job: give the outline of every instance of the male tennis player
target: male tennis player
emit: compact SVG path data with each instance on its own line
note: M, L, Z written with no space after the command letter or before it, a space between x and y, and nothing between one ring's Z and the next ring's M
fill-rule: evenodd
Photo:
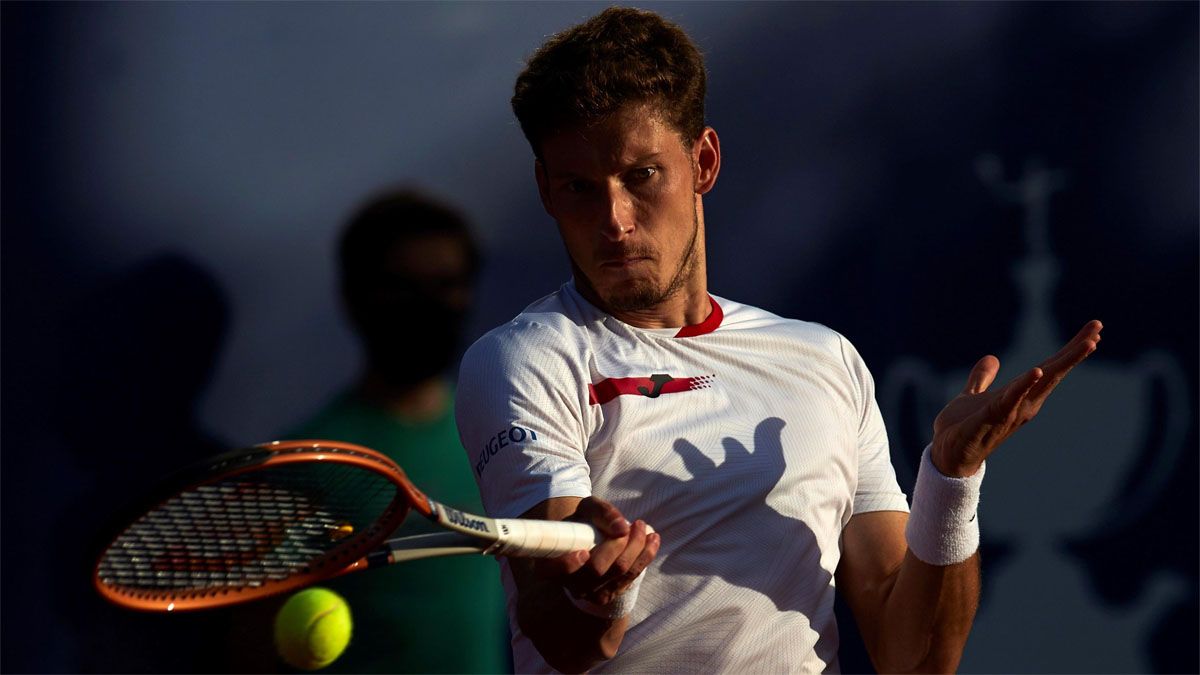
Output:
M722 160L718 135L704 123L705 69L699 52L680 28L647 11L613 8L552 38L536 52L516 81L513 109L534 152L536 181L546 212L556 221L573 267L573 279L476 343L462 362L457 419L486 507L492 515L585 520L607 536L596 548L537 565L514 559L503 562L517 671L837 671L837 629L833 613L835 584L853 610L873 662L881 672L955 669L968 635L979 591L977 504L985 459L1018 427L1031 419L1063 376L1097 347L1101 325L1092 321L1060 352L1003 387L990 388L1000 363L990 355L976 363L962 392L939 414L917 478L911 511L894 475L870 373L849 341L825 326L781 318L753 307L709 294L706 283L704 196L714 187Z

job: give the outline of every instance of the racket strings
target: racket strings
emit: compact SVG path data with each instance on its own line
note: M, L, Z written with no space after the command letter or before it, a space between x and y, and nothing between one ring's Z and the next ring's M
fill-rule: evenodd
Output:
M392 503L397 491L391 482L375 472L332 462L313 462L270 467L192 488L171 498L136 521L115 540L101 560L98 569L101 582L134 593L227 592L282 581L309 568L370 530Z

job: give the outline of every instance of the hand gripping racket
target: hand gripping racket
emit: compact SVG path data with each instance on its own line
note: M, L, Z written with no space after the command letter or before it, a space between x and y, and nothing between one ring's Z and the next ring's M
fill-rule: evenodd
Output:
M105 598L121 606L148 611L179 611L222 607L294 590L345 573L419 558L463 554L549 557L592 548L601 538L591 526L579 523L522 519L494 519L467 513L442 505L424 495L389 457L367 448L335 441L309 440L276 442L227 453L186 470L108 545L95 568L94 585ZM451 532L387 540L412 509Z

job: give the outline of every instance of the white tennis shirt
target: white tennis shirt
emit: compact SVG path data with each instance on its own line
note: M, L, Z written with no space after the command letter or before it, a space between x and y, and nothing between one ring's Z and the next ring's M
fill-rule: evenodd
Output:
M661 534L661 551L646 572L619 654L593 671L648 672L816 672L838 670L833 575L838 565L840 533L853 513L909 509L891 466L885 429L875 401L872 378L854 347L838 333L818 324L785 319L756 308L713 296L711 316L701 324L680 329L642 329L625 324L594 307L569 283L478 340L463 357L456 417L487 510L492 517L516 517L549 498L595 496L609 501L631 520L641 517ZM516 672L552 672L516 623L514 583L506 564L501 564L513 634Z

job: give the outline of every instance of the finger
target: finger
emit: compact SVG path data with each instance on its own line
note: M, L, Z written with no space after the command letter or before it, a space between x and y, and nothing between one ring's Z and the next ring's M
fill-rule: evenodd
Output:
M656 533L648 533L645 539L645 544L630 566L623 574L614 577L602 585L602 590L617 593L623 592L636 580L655 558L661 546L661 536Z
M976 394L984 392L992 384L999 369L999 361L994 355L986 355L977 362L969 373L963 393L968 394Z
M630 524L617 508L611 504L601 499L593 497L588 497L581 501L575 513L575 517L591 524L595 527L608 539L619 538L628 535Z
M1100 338L1099 332L1100 322L1094 321L1086 325L1082 331L1052 360L1043 365L1045 376L1034 388L1030 394L1030 399L1039 402L1045 399L1073 368L1079 364L1089 356L1097 349ZM1095 323L1096 331L1088 330Z
M562 585L570 589L572 593L578 597L585 597L593 594L606 583L605 575L611 567L615 559L625 550L626 538L604 540L590 551L587 560L574 572L561 578Z
M1094 340L1085 340L1073 345L1056 359L1042 367L1050 377L1058 376L1059 378L1094 352L1098 345L1099 339Z
M591 549L589 558L575 575L577 577L576 586L594 587L598 584L600 579L606 575L619 557L626 550L629 540L628 536L614 539L607 539Z
M624 549L614 560L609 570L603 573L608 574L615 572L622 576L631 569L634 563L645 548L647 533L645 522L639 519L635 521L632 527Z
M638 520L631 527L629 536L623 538L607 540L590 550L590 557L583 566L564 583L579 595L594 593L600 590L614 588L611 583L612 579L624 576L637 562L645 548L649 537L656 536L652 529L644 521ZM657 543L652 551L657 553Z
M651 533L646 536L645 545L640 553L626 574L627 581L630 583L646 569L655 558L661 546L661 536L657 533Z
M1098 339L1103 328L1103 324L1098 320L1093 320L1084 324L1072 339L1068 341L1068 345L1090 339Z
M994 423L1006 419L1013 415L1034 386L1043 376L1043 372L1039 367L1034 367L1011 381L992 402L991 418Z
M1103 328L1103 323L1099 320L1091 320L1084 325L1076 336L1076 337L1093 335L1098 338Z
M1044 370L1051 370L1056 364L1060 365L1069 361L1083 349L1086 350L1089 346L1093 350L1100 340L1100 331L1103 327L1102 323L1096 319L1084 325L1076 335L1070 340L1056 353L1039 364Z

